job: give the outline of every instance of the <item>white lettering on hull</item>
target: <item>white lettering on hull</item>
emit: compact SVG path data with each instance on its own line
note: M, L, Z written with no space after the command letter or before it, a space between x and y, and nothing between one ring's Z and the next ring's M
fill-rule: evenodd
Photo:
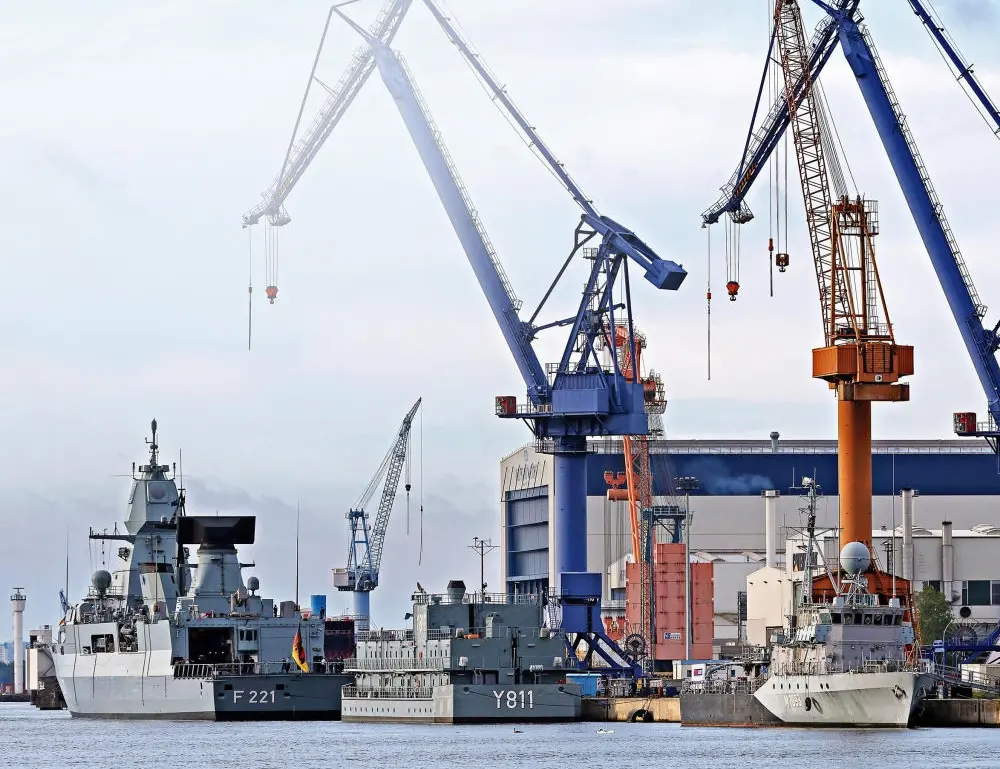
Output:
M534 705L533 690L493 690L492 693L496 700L496 706L498 710L505 706L508 709L533 709Z

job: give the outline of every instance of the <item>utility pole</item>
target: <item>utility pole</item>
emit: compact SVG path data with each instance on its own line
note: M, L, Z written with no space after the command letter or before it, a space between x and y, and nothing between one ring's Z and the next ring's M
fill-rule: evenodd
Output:
M690 660L690 649L692 638L692 625L691 620L692 598L690 558L690 537L691 521L690 492L697 489L699 485L698 478L691 476L676 478L675 485L677 489L684 492L685 498L685 519L684 534L685 556L685 660Z
M491 540L474 537L473 544L468 547L478 553L480 558L481 595L485 596L487 584L485 580L484 571L485 555L498 547L491 544Z

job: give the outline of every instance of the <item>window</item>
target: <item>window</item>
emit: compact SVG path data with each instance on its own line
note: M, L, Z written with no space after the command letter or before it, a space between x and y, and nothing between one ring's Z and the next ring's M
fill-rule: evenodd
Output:
M992 592L991 590L992 605L1000 605L1000 580L994 580L992 583Z
M962 583L962 593L961 600L963 605L972 606L984 606L991 605L992 594L991 587L991 581L987 580L970 580Z
M926 584L930 586L934 591L941 592L941 581L928 581Z

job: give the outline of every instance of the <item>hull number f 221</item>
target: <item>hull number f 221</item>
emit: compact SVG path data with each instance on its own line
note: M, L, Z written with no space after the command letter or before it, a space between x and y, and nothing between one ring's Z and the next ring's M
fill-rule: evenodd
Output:
M534 705L533 698L533 690L493 690L493 695L496 700L496 706L498 710L504 707L508 709L533 709Z
M254 705L275 704L275 690L233 690L233 702L236 704L241 701L245 701L249 704Z

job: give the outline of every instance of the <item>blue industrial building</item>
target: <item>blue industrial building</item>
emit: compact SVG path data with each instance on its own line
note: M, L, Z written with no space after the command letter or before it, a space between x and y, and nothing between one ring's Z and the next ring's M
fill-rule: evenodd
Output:
M819 525L835 526L838 518L836 441L739 441L651 440L654 495L665 497L664 502L676 501L675 478L686 476L698 478L699 488L691 492L692 548L716 554L755 553L763 552L764 521L761 491L773 489L780 493L778 516L787 525L797 525L801 502L794 489L804 476L816 477L823 491ZM920 494L915 516L919 525L937 526L947 518L959 529L995 521L1000 487L1000 460L984 442L971 439L920 441L875 441L873 448L874 527L899 525L898 493L901 488L916 488ZM552 456L535 452L533 445L526 445L501 461L502 578L509 592L535 592L546 590L552 582ZM588 570L606 574L605 600L610 602L618 592L616 576L630 543L625 503L607 501L605 473L625 470L621 440L594 441L586 461Z

